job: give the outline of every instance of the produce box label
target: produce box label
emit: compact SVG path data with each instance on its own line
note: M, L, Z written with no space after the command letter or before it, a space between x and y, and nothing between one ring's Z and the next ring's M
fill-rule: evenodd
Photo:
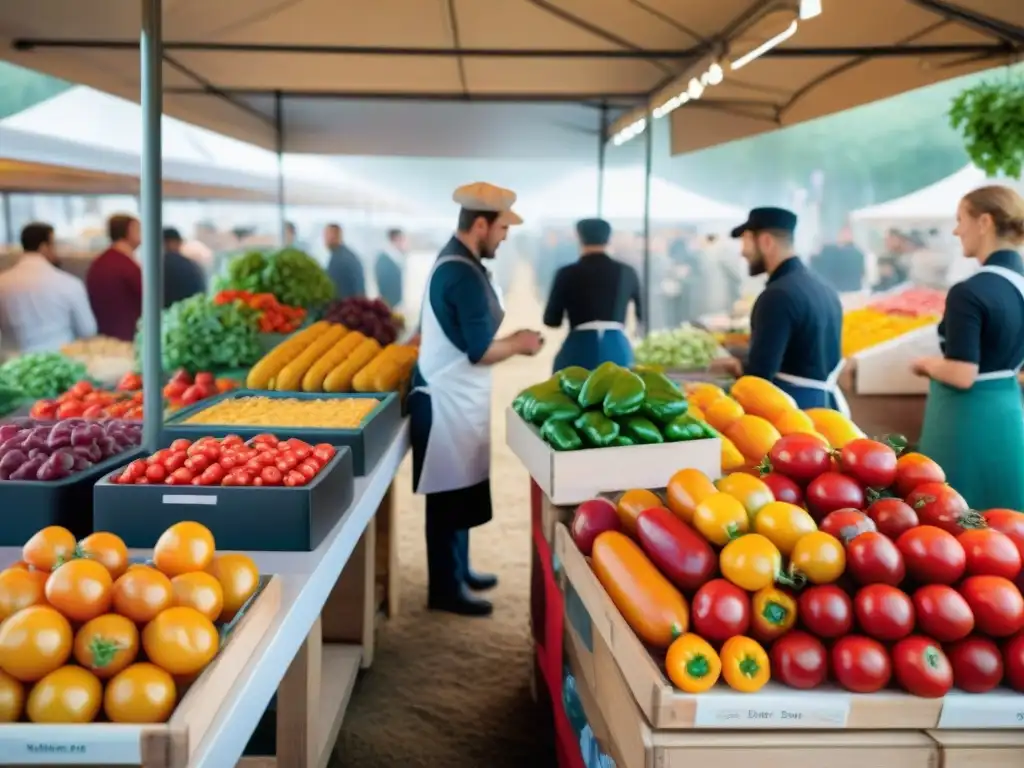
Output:
M852 698L847 694L812 692L788 692L770 693L764 690L754 696L712 690L695 697L696 705L694 725L699 728L743 729L748 728L781 729L834 729L846 727Z
M1024 728L1024 696L1004 691L994 691L982 695L951 692L944 697L942 710L938 725L938 729L983 729Z
M202 505L213 506L217 505L217 495L177 494L164 494L162 497L162 504L191 505Z
M41 739L42 734L28 735L26 731L51 730L42 726L4 725L3 730L10 733L0 733L0 753L5 764L30 765L80 764L103 765L138 765L141 759L138 737L121 729L116 731L95 725L88 726L89 730L98 732L89 734L83 741ZM70 728L64 727L65 734Z

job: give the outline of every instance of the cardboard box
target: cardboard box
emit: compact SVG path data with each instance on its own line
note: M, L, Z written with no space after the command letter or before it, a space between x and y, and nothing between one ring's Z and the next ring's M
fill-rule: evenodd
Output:
M852 356L856 366L854 372L855 392L860 395L896 395L927 394L929 387L929 378L915 375L910 369L912 359L923 356L941 356L937 324L919 328L862 351Z
M714 439L623 447L612 447L562 452L555 451L543 441L537 429L509 408L506 412L506 442L553 505L577 504L602 493L615 492L636 488L656 489L663 488L674 473L683 468L699 469L713 480L721 477L721 446L719 438Z

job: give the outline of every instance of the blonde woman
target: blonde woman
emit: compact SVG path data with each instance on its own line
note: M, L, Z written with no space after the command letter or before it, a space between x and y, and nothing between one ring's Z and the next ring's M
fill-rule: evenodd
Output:
M1024 264L1018 249L1024 241L1024 198L1008 187L993 185L976 189L959 201L955 234L960 240L965 258L976 259L982 265L974 275L950 288L939 334L944 356L919 358L912 363L914 372L931 380L919 450L941 464L950 483L974 509L1007 508L1024 511L1024 410L1017 376L1024 362Z

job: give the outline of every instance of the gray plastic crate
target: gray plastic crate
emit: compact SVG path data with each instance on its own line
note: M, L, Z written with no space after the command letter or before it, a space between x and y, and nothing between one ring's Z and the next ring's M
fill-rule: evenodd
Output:
M165 422L162 434L164 445L178 438L195 440L205 436L223 437L233 433L247 440L261 433L271 433L282 439L294 437L313 444L327 443L337 447L346 446L352 451L353 467L356 476L363 476L371 472L393 441L402 420L400 399L396 393L321 393L283 392L239 389L220 394L177 412ZM308 400L373 398L381 401L367 416L359 429L307 428L280 426L255 426L196 424L184 423L188 418L223 400L244 397L263 397Z

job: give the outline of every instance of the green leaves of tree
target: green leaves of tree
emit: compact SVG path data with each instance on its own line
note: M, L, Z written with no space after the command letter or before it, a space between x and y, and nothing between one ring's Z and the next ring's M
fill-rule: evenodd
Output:
M1024 75L1017 74L1000 81L985 81L964 90L954 99L949 112L950 125L961 133L967 153L975 164L991 176L1001 174L1018 179L1024 169Z

